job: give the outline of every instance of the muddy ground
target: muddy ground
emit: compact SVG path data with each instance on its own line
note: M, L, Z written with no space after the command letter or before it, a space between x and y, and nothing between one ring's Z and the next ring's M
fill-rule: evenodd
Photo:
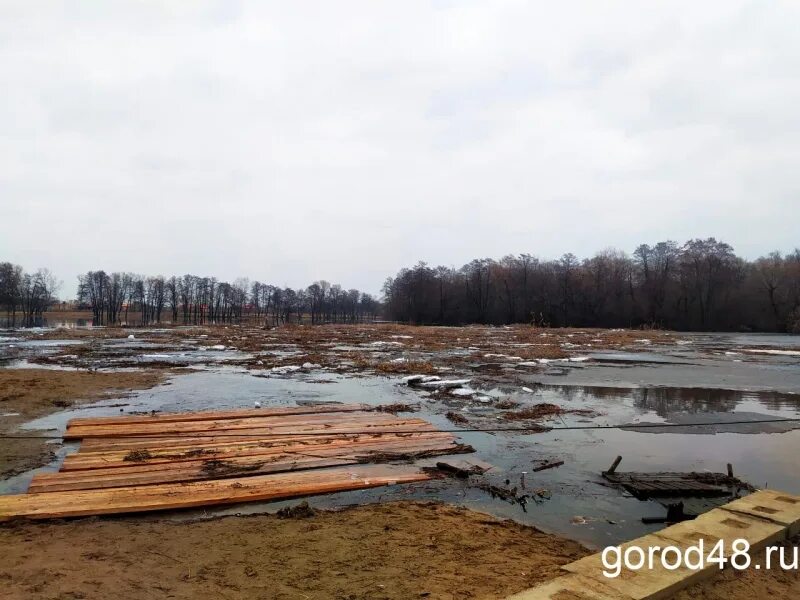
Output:
M72 599L166 598L288 599L306 598L348 600L501 598L556 576L560 566L588 553L578 544L478 513L435 503L394 503L357 507L335 512L320 512L306 518L279 518L275 516L231 517L183 524L138 518L94 519L52 524L20 524L0 528L0 546L14 551L0 553L0 581L5 599L49 598Z
M57 444L40 436L46 436L47 432L27 431L19 429L19 425L34 418L80 404L107 398L119 398L132 390L149 388L164 381L164 374L160 372L141 371L133 372L104 372L68 371L41 369L0 369L0 429L0 478L14 475L45 464L53 459L53 451Z
M676 414L744 415L736 406L778 415L797 415L798 346L785 338L742 338L669 332L505 327L426 328L394 325L254 327L250 326L62 329L0 332L0 433L37 434L19 426L33 418L107 397L102 413L150 409L147 399L116 400L169 380L170 388L153 390L164 410L202 409L221 399L233 406L249 406L256 392L265 404L317 387L321 400L356 401L355 392L419 402L436 424L481 428L496 423L532 428L555 423L625 422L638 411L674 423ZM248 598L500 598L554 575L558 566L586 552L563 536L586 539L586 528L598 528L592 539L622 534L625 521L602 510L635 511L637 502L587 485L582 471L576 479L559 479L559 468L538 473L553 495L541 510L501 513L531 524L543 519L568 523L557 537L515 524L498 522L478 512L448 506L407 503L373 504L299 520L280 520L270 515L224 518L189 523L151 517L120 518L0 527L0 559L0 584L15 598L193 597ZM511 450L536 461L567 457L567 463L602 455L603 440L556 432L526 439L517 435L499 436L494 460L500 463ZM787 598L800 589L797 572L748 572L744 574L723 573L717 581L686 590L680 598L747 598L768 592ZM0 469L4 478L49 461L54 447L34 438L0 440ZM395 383L405 374L434 374L444 378L470 378L461 393L403 390ZM642 459L660 461L665 447L687 458L698 452L684 442L669 442L666 436L636 434ZM574 513L559 514L558 503L576 491L585 492L589 525L571 525ZM754 428L745 448L784 439L785 456L796 455L789 426L780 437ZM552 381L584 384L573 393L546 389ZM617 414L614 405L626 396L631 410ZM640 457L631 449L623 464L636 466ZM630 443L633 435L620 431L616 443ZM449 497L436 487L424 497ZM347 381L371 382L364 388L346 385ZM584 397L600 401L585 411ZM638 513L628 512L628 524L638 520ZM726 453L708 442L704 450ZM763 390L753 399L748 390ZM355 503L356 494L341 497Z

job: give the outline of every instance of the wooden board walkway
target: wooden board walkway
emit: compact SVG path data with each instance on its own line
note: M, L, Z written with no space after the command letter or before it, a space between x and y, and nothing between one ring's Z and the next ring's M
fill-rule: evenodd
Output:
M74 419L68 423L65 439L81 440L79 451L66 457L59 472L36 474L26 494L0 496L0 520L17 517L50 518L160 510L287 498L430 479L432 475L412 463L419 458L472 451L471 447L458 444L453 435L436 430L428 421L378 412L362 404L291 407Z
M66 491L0 496L0 521L16 517L37 519L140 512L281 499L427 480L430 476L413 466L401 465L360 465L351 467L320 470L311 470L218 480L148 486L137 486L77 491Z

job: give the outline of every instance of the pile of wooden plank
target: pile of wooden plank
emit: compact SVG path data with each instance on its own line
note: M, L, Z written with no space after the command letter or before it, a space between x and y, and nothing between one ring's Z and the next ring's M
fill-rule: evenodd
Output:
M26 494L0 497L0 521L14 517L47 518L147 511L270 500L426 480L431 476L412 463L415 458L472 451L468 446L459 445L451 434L438 431L427 421L377 412L366 405L324 405L316 406L76 419L70 420L64 436L65 440L82 440L79 451L66 457L59 472L36 474Z

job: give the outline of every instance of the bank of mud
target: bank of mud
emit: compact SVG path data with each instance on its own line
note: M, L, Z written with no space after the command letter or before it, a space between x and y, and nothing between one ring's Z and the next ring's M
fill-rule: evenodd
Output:
M152 371L100 372L41 369L0 369L0 478L8 477L42 465L52 460L55 444L45 438L47 431L21 429L20 425L35 418L68 408L108 398L122 398L130 391L150 388L164 381L164 373Z
M191 599L201 597L235 599L268 598L275 600L303 598L388 600L473 598L478 599L502 598L559 575L559 567L588 553L580 544L477 512L436 503L399 502L355 507L339 511L320 511L304 518L282 518L272 515L230 517L186 523L144 518L92 519L58 523L18 523L0 527L0 545L15 550L0 554L0 578L7 599L79 598L106 599L160 597Z

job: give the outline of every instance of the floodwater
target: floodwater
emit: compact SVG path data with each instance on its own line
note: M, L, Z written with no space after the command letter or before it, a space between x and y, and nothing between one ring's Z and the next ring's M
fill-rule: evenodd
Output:
M528 524L598 547L631 539L663 527L640 523L643 516L664 516L665 508L655 501L642 502L606 485L600 475L621 454L620 471L693 471L724 472L730 462L737 476L757 486L800 493L796 464L800 443L800 399L800 356L746 356L740 349L764 346L800 347L793 336L687 335L684 344L646 351L596 352L585 361L548 365L533 373L531 368L510 366L505 382L482 384L479 377L470 386L478 392L471 396L439 395L406 386L400 377L350 375L321 370L278 377L234 364L245 352L192 347L192 342L177 348L154 348L151 343L119 340L107 344L113 365L115 347L138 347L143 364L151 357L195 366L192 371L171 377L167 384L73 410L59 412L26 424L26 428L62 432L69 418L155 410L164 412L251 407L258 401L264 407L313 402L420 405L416 415L445 430L464 429L445 418L446 411L460 412L470 419L469 429L525 428L525 422L507 420L495 403L500 399L530 405L545 402L582 411L545 422L554 429L537 433L505 431L456 433L460 441L476 448L475 457L494 466L484 477L489 483L532 496L524 507L492 497L465 481L449 479L310 498L313 507L336 507L379 500L439 499ZM169 514L172 519L235 513L271 512L291 502L272 502ZM0 482L0 493L24 492L33 472ZM552 460L564 461L564 466L533 473L535 463ZM76 445L67 445L58 450L58 460L43 470L53 470ZM670 427L605 428L628 424L664 424ZM739 423L784 418L786 423ZM26 353L49 348L48 344L28 346Z

